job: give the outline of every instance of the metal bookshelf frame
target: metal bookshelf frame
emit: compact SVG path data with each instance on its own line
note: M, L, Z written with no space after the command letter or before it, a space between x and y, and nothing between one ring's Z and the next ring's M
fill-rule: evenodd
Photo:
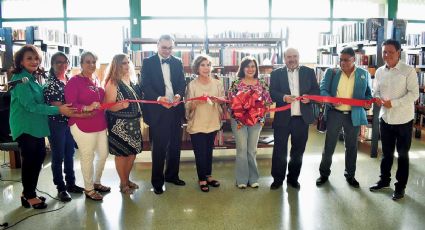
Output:
M67 17L67 0L62 0L64 17L46 18L41 17L39 18L2 18L2 4L3 0L0 0L0 28L3 22L37 21L62 21L64 24L64 31L67 32L68 22L71 21L83 21L122 20L126 20L130 21L130 37L141 37L142 29L140 25L141 21L146 20L171 19L175 20L184 19L192 19L203 20L206 28L206 32L205 37L208 38L208 32L207 21L213 19L221 19L225 20L228 19L251 20L268 20L268 31L264 32L271 32L271 27L272 21L277 20L300 21L298 20L311 21L330 21L330 26L329 31L332 32L333 23L337 21L362 21L361 19L345 18L334 18L334 0L329 0L330 13L328 17L307 18L303 17L272 17L272 0L262 0L264 1L268 1L268 16L259 18L257 17L212 17L208 16L208 7L209 1L213 2L213 0L203 0L204 3L203 16L189 17L177 17L173 16L167 17L161 17L145 15L141 15L141 0L128 0L130 15L127 17ZM398 0L387 0L388 12L388 19L392 19L397 18ZM408 23L425 23L425 20L408 20ZM140 45L135 45L131 48L135 50L140 49Z

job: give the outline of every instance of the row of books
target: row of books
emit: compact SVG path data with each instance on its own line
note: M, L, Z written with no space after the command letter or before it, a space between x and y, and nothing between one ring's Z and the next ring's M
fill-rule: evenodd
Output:
M319 52L317 58L317 62L319 65L332 66L336 66L339 62L339 58L338 54L333 53L329 52Z
M33 26L34 30L34 39L37 40L43 41L45 43L51 43L63 45L76 46L82 47L82 37L73 34L67 33L64 32L59 30L49 29L43 27L37 26ZM26 40L26 29L13 29L12 34L14 40Z
M365 22L354 22L356 23L352 23L344 25L339 28L338 28L336 36L338 36L340 41L340 42L345 43L358 41L362 41L367 39L370 40L377 39L372 37L373 31L372 33L373 29L371 28L365 28Z
M414 66L424 66L425 64L425 51L420 51L416 54L412 54L412 53L407 54L406 59L406 64Z
M425 45L425 31L418 34L408 34L407 37L407 44L408 46L412 46Z
M221 33L215 34L211 36L214 38L259 38L280 38L281 36L282 35L278 33L266 32L244 32L238 31L228 30Z
M339 35L334 35L327 32L323 33L319 33L319 46L336 46L336 44L341 43Z
M141 67L143 59L151 56L155 54L157 52L151 51L130 51L130 58L132 61L135 67Z
M337 66L339 63L339 58L338 54L333 53L329 52L319 52L317 57L318 59L317 61L318 65L323 66ZM375 66L376 60L376 55L367 55L362 53L356 52L355 59L355 64L358 66Z
M361 66L365 67L374 66L376 65L376 58L377 58L376 54L372 54L368 55L364 54L365 53L356 52L355 57L355 63L357 66Z
M221 66L238 66L243 58L247 56L252 56L256 58L260 66L261 65L269 65L276 64L277 62L277 54L275 53L263 52L247 52L241 51L231 48L224 48L226 49L221 49L219 52L219 62Z
M402 45L406 43L406 31L407 21L405 20L397 19L390 21L384 18L369 18L361 22L356 22L347 24L342 26L338 28L336 35L333 35L329 33L321 33L319 36L319 45L322 46L331 45L339 43L345 43L368 40L371 41L377 41L378 37L378 29L383 28L385 33L386 31L390 32L394 32L395 36L397 40L401 41Z

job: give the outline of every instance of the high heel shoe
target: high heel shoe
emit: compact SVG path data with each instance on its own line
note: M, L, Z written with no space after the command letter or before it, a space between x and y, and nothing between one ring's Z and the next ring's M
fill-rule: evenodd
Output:
M47 208L47 204L43 201L42 201L39 203L38 203L31 205L27 199L25 197L21 196L21 205L26 208L30 208L32 205L32 208L37 209L43 209Z
M209 192L209 185L207 184L199 184L200 188L201 191L204 192Z

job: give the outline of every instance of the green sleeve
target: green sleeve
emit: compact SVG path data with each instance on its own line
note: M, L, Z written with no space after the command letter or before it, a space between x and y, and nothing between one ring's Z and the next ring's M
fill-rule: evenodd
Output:
M26 111L28 111L34 113L46 115L55 115L59 114L59 108L56 106L50 106L44 103L44 99L42 103L37 102L35 99L36 96L34 92L31 88L30 83L28 84L20 84L16 85L12 92L13 95ZM42 90L40 90L40 93L42 93Z

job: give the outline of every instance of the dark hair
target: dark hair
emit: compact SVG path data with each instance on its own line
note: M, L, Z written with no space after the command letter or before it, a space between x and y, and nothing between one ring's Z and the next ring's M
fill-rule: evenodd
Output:
M53 66L55 63L57 58L60 57L64 57L69 64L69 60L65 53L64 53L60 51L57 52L52 55L50 65L51 63L51 67L49 71L50 74L55 75Z
M201 63L205 60L207 60L210 64L212 63L211 59L208 55L202 54L198 56L197 56L194 60L192 64L192 69L193 73L199 75L199 68Z
M254 62L254 63L256 67L256 71L254 75L254 78L258 78L259 71L258 64L257 60L252 56L247 56L242 59L242 60L237 73L238 78L241 79L245 77L245 75L244 68L248 66L250 62Z
M81 54L80 59L80 65L82 65L84 61L87 56L92 56L97 62L98 58L94 53L93 53L89 51L85 51Z
M32 45L24 45L23 47L16 52L14 56L14 60L12 72L13 74L17 74L22 72L24 68L21 64L24 58L24 54L27 52L30 52L37 55L39 59L39 65L41 64L42 60L42 56L39 50L36 46Z
M355 52L353 48L349 47L345 47L340 53L342 56L342 54L346 54L352 57L355 57Z
M389 45L395 46L393 47L398 51L402 50L401 49L401 46L399 41L392 39L387 39L389 40L385 40L382 44L382 46Z
M173 41L174 43L175 39L172 35L168 34L164 34L160 36L157 43L158 43L163 40Z

